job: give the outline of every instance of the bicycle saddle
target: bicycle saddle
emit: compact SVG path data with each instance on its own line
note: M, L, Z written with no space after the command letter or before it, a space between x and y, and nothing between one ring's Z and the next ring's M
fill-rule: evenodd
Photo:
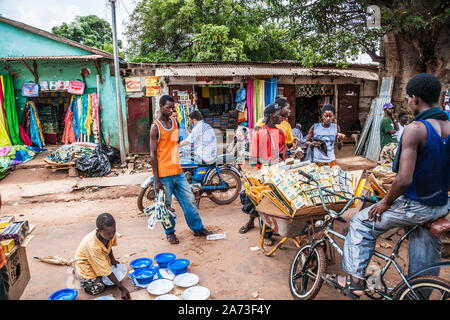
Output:
M426 225L434 235L438 237L442 235L446 235L449 236L450 234L450 221L444 218L440 218L440 219Z

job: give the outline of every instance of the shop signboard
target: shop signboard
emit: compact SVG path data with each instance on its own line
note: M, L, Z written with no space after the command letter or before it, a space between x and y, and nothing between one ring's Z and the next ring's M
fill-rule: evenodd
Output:
M137 92L141 91L141 82L139 77L128 77L130 78L125 78L125 86L126 92Z
M148 76L146 77L145 78L146 92L146 96L157 96L161 95L161 84L160 77L158 76Z

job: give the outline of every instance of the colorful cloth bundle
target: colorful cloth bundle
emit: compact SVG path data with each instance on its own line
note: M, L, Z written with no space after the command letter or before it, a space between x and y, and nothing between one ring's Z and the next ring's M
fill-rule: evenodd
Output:
M10 168L15 165L26 162L34 158L37 152L45 151L42 149L29 146L19 145L13 146L0 147L0 180L4 178L7 174Z
M30 101L26 104L24 113L29 114L29 135L32 142L34 144L40 148L41 148L45 145L43 133L36 107L33 101Z
M65 144L52 153L48 158L50 160L54 162L61 163L67 163L75 161L75 160L85 158L90 156L94 153L92 148L78 145L69 145Z

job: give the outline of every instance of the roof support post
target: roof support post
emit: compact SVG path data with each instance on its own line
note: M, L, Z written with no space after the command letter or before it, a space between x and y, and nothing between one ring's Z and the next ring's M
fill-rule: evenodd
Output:
M21 60L21 61L34 77L35 79L35 83L38 84L39 82L39 77L37 71L37 64L36 60L33 60L33 71L31 68L24 60Z

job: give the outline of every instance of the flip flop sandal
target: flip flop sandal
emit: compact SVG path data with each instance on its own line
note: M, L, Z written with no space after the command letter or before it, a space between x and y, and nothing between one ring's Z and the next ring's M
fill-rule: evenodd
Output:
M355 291L364 291L364 284L357 286L356 287L353 283L353 278L351 275L347 275L346 278L346 282L345 287L342 287L339 283L336 274L329 275L329 277L326 276L328 275L321 275L322 278L326 283L339 290L345 295L353 299L358 299L361 297L360 296L353 293Z
M243 226L239 229L239 233L244 234L248 232L250 230L254 228L254 224L253 226L251 226L247 224Z
M169 243L174 244L178 244L179 242L179 241L175 235L175 234L172 233L172 234L167 235L167 240L168 238Z

